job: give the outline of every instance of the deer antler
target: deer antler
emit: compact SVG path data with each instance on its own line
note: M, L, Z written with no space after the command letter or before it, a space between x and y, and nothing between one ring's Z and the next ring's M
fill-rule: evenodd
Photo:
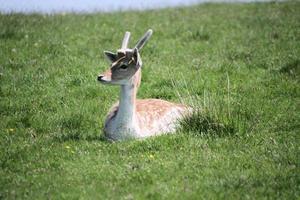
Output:
M121 49L127 49L127 47L129 42L130 36L130 32L126 32L124 36L124 38L122 42L122 45Z
M140 51L142 48L150 38L153 32L152 29L149 29L144 35L137 43L135 47L136 49Z

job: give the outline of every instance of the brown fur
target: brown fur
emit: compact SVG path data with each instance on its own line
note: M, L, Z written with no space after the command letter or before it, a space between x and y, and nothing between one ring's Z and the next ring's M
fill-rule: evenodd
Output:
M178 104L159 99L140 99L136 100L136 108L135 112L138 119L139 126L145 126L149 129L153 128L151 127L154 121L160 121L160 118L163 118L171 109L176 108L180 109L183 113L181 114L187 114L185 113L188 109L188 107L182 104ZM117 115L118 109L118 103L116 103L110 110L110 111L106 119L106 120L105 124L109 122L111 120Z

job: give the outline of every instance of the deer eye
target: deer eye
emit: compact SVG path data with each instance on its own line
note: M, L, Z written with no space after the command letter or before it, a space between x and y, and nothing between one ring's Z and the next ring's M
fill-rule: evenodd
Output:
M124 70L127 69L128 66L126 65L121 65L119 68Z

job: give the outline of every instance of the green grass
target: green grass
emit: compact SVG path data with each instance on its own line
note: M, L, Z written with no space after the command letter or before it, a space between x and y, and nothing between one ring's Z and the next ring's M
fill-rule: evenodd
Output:
M207 4L191 7L140 12L126 12L107 14L77 15L71 14L50 16L13 14L0 16L0 115L0 199L215 199L299 199L300 193L299 105L300 99L299 77L300 67L300 2L285 2L280 3L226 4ZM131 45L150 27L154 30L153 36L142 52L143 65L143 80L138 94L139 98L161 98L176 102L182 101L201 109L190 118L182 121L182 127L177 134L162 136L141 141L110 143L103 139L102 130L106 113L118 96L118 88L97 84L96 76L109 66L103 55L102 50L115 50L120 47L124 31L132 31Z

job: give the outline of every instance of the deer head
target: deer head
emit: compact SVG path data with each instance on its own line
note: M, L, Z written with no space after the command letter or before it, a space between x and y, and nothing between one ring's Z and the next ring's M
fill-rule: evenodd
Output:
M121 49L118 49L116 53L105 51L103 52L111 63L110 68L106 71L98 76L98 81L105 84L109 84L124 85L129 84L132 78L140 68L142 65L142 61L140 55L140 51L152 35L152 31L150 28L141 39L137 43L133 49L129 49L128 46L130 36L130 32L126 32L122 44Z

